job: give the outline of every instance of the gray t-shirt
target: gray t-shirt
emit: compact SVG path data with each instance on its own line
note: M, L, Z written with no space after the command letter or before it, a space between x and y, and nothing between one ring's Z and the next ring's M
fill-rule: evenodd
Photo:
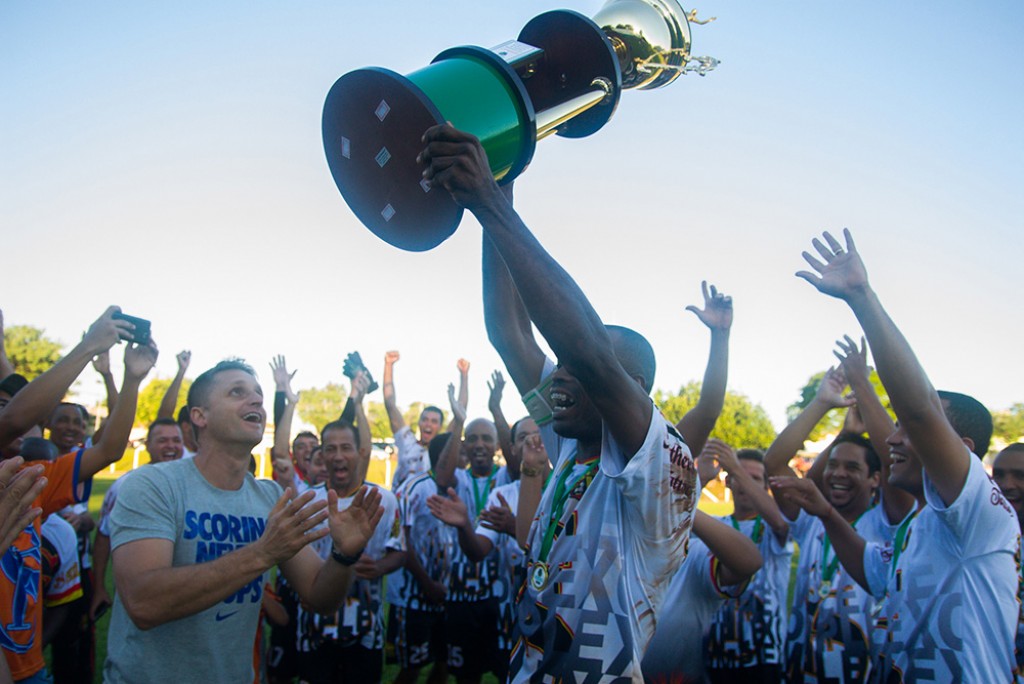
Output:
M218 489L205 480L192 459L150 465L126 476L111 516L111 549L139 539L166 539L174 542L173 567L208 562L257 540L263 533L269 513L283 491L274 481L258 480L247 474L241 489L233 491ZM253 579L237 593L201 612L145 631L138 629L128 615L119 595L115 598L108 640L108 653L104 671L104 682L145 682L177 684L185 677L214 682L253 682L253 651L265 579L265 575Z

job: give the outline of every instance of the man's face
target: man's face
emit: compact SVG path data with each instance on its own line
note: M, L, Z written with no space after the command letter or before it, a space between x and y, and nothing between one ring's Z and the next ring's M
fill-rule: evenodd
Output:
M569 438L586 441L600 440L601 436L602 418L579 382L560 365L553 374L549 394L549 400L552 410L552 426L558 435Z
M308 473L310 462L310 456L314 448L318 446L317 439L309 435L300 435L293 442L292 449L293 459L303 473Z
M152 463L160 463L179 459L183 456L184 448L181 430L177 425L157 425L152 428L147 439L147 449Z
M330 487L336 491L339 496L346 496L353 492L362 482L362 475L360 457L353 430L347 429L332 429L322 436L322 450Z
M241 446L248 452L262 440L265 428L266 414L263 404L263 391L255 377L245 371L232 369L217 373L212 381L206 406L192 408L191 416L201 438Z
M840 512L855 511L859 514L870 505L874 489L879 485L879 472L868 474L868 467L865 458L865 450L862 446L849 442L843 442L832 449L823 474L824 493L829 502Z
M483 419L478 419L471 422L467 427L465 431L463 446L471 468L474 474L480 476L489 474L494 464L494 458L497 446L497 434L494 426L490 421Z
M80 409L76 406L70 405L63 405L58 407L52 416L50 422L47 426L50 432L50 439L57 447L61 454L67 453L83 442L86 434L86 425Z
M1024 515L1024 451L1014 450L1004 450L997 455L993 467L993 477L1006 499L1017 513L1019 521Z
M529 438L535 435L539 435L539 429L535 422L532 418L524 418L519 423L516 430L516 435L513 444L513 451L515 456L521 459L524 447Z
M897 426L896 430L885 440L889 446L891 462L889 476L889 484L906 491L916 497L923 495L923 487L922 464L906 432L902 426Z
M442 416L433 410L422 411L418 422L419 438L419 443L425 446L440 432L442 425Z
M307 479L310 484L317 485L327 482L328 476L327 466L324 459L322 448L318 445L311 452L308 460L309 468L307 472Z
M736 486L732 478L727 476L726 484L732 492L736 516L742 518L752 517L756 513L751 496ZM755 460L747 459L738 459L739 466L747 472L757 486L767 489L764 464Z

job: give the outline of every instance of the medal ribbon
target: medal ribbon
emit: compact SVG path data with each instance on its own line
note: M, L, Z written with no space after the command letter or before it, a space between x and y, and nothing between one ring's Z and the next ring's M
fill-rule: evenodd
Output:
M586 462L587 468L570 486L566 484L576 462L574 454L563 467L556 482L556 486L552 502L552 509L549 516L538 559L542 564L546 561L555 537L558 525L563 513L569 494L582 482L585 490L589 485L599 464L599 455Z
M759 543L763 534L763 519L759 514L755 519L754 526L751 537L751 539L755 544ZM729 515L730 521L735 530L740 531L740 527L734 515Z
M835 555L831 561L827 560L831 549L831 541L826 531L824 535L822 562L822 583L830 583L838 568L839 562L838 555ZM866 511L864 511L853 521L852 525L855 529L857 523Z
M497 465L492 465L492 469L483 488L482 492L478 490L477 478L470 473L474 495L474 499L476 506L476 515L479 516L482 511L492 487L494 479L498 470Z
M894 539L894 546L890 576L894 576L897 568L898 561L903 549L905 538L908 532L910 525L920 511L920 508L908 516L906 520L902 523L898 529Z

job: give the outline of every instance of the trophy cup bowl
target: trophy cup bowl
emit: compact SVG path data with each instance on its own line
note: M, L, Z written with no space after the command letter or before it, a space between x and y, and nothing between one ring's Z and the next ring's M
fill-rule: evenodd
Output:
M464 212L442 188L432 188L422 177L423 166L415 161L423 146L421 136L429 127L447 122L478 137L487 154L493 176L501 184L512 182L530 165L538 140L552 134L575 138L592 135L611 119L623 90L660 88L677 78L689 60L690 40L688 16L675 0L609 0L593 19L567 9L540 14L525 25L518 38L489 49L472 46L453 47L440 53L428 66L405 75L374 66L346 73L333 84L324 103L322 130L326 159L337 187L357 218L378 237L404 250L421 251L432 249L454 233Z

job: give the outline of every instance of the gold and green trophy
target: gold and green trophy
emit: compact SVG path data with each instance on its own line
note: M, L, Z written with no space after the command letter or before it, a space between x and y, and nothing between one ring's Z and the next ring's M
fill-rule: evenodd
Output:
M447 122L478 137L488 156L493 175L500 184L510 183L526 169L534 154L537 141L553 134L571 138L588 137L610 121L623 90L660 88L687 71L703 75L719 63L711 57L691 57L690 23L698 23L695 10L687 14L675 0L609 0L592 19L571 10L556 10L539 15L526 24L517 38L488 49L472 46L453 47L440 53L430 65L404 76L376 66L357 70L338 78L328 93L323 111L322 130L327 161L336 184L352 211L367 228L390 244L409 251L426 251L446 240L459 226L463 211L442 188L433 188L422 179L422 166L415 161L423 146L421 136L430 126Z

